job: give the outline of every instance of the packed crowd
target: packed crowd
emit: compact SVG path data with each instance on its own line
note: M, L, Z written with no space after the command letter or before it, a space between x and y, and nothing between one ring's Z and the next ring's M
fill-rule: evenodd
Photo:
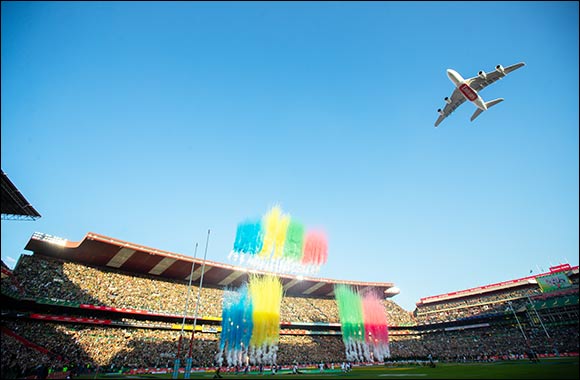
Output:
M407 311L393 301L389 300L382 300L388 317L388 324L394 326L413 326L417 324L412 312Z
M60 360L55 356L41 352L38 350L27 346L12 336L8 335L3 332L0 340L2 353L0 357L1 360L2 378L19 378L21 376L34 374L35 369L40 365L62 368L65 364L62 360Z
M36 255L34 256L23 256L14 272L16 282L24 291L26 296L38 299L42 298L96 305L146 310L165 314L182 315L187 295L187 286L185 282L173 281L157 277L140 275L132 275L112 270L105 270ZM529 285L523 288L502 291L428 304L419 304L413 313L408 312L391 300L384 300L389 326L406 326L447 322L470 317L509 311L510 306L516 309L528 303L528 297L536 297L542 293L537 285ZM335 299L284 296L281 308L281 322L340 323L339 314ZM223 290L206 286L201 290L198 317L210 317L217 318L221 316ZM194 287L189 300L188 315L193 316L198 289ZM18 290L14 284L3 280L3 290L14 292Z
M126 366L133 367L171 367L175 357L185 358L189 350L191 331L181 334L180 329L173 329L182 319L154 320L136 320L124 315L108 327L80 324L30 321L23 319L3 318L3 326L32 343L49 351L46 355L8 334L2 333L2 369L19 364L22 371L31 371L39 364L55 367L66 366L80 368L106 367L110 371ZM141 309L178 316L182 315L187 293L187 284L155 277L130 275L120 272L94 268L35 255L22 257L14 271L14 278L2 276L2 293L10 295L134 309ZM390 337L390 350L393 358L424 358L430 354L442 360L479 360L493 356L519 355L531 348L540 353L563 352L578 352L578 326L565 321L577 321L577 310L574 318L564 317L562 326L549 327L547 332L531 321L522 321L524 333L513 323L481 328L422 331L411 328L394 330ZM516 310L529 302L528 297L540 297L536 288L527 287L457 300L418 306L414 314L406 311L391 300L383 300L390 326L413 326L452 320L505 310L508 305ZM307 335L297 330L295 334L280 334L278 364L332 362L338 363L345 360L344 347L341 335ZM335 300L298 297L283 297L281 308L281 322L340 323ZM195 366L213 366L220 335L214 331L196 332L192 347ZM203 288L198 317L221 317L223 289ZM197 298L197 287L189 303L189 315L193 316L192 299Z
M5 326L16 334L35 344L48 350L51 354L44 355L9 335L2 334L2 352L13 353L17 356L2 355L2 367L10 367L10 359L22 364L22 370L29 371L42 363L56 367L67 365L71 367L107 367L108 371L122 366L135 368L171 366L179 351L179 357L185 359L190 350L191 332L176 330L164 330L144 328L117 328L75 324L42 323L18 320L19 321L4 321ZM195 366L213 366L213 358L217 350L218 334L210 333L196 332L192 347ZM181 343L178 342L181 334Z
M38 256L21 256L19 264L14 271L14 275L26 292L26 296L36 299L45 298L94 305L145 310L178 315L183 314L188 292L186 283L137 275L130 275L111 270L103 270L75 263L45 258ZM221 316L221 304L223 291L218 289L204 288L201 297L200 307L197 313L201 316ZM197 293L195 288L189 299L189 313L193 314L195 308L190 306L197 297Z
M517 309L529 302L528 297L534 296L542 293L537 285L530 285L522 288L500 291L489 294L476 295L455 300L443 301L431 304L418 304L414 314L418 324L429 324L453 321L460 319L481 315L497 313L506 311L511 312L511 308Z
M14 357L2 355L2 368L9 367L13 362L24 363L22 370L31 372L39 363L57 367L67 365L71 367L105 367L110 371L122 366L135 368L154 367L171 367L179 351L179 357L183 362L188 355L191 338L191 332L175 330L167 330L136 328L116 328L77 324L42 323L21 320L5 321L4 325L13 332L33 343L46 349L52 353L44 355L38 351L27 346L9 335L2 335L2 352L15 353ZM281 364L325 362L344 360L344 347L340 336L280 335L277 364ZM193 367L208 367L214 365L214 358L218 351L219 334L196 332L192 347Z
M112 270L105 270L35 255L33 256L21 256L20 262L14 271L14 276L25 292L26 296L35 299L48 299L111 307L137 309L172 315L183 315L188 292L186 283L151 276L131 275ZM312 298L285 296L282 300L280 312L281 322L340 323L338 308L334 299ZM222 310L223 290L206 286L201 290L198 317L207 317L220 318ZM394 325L398 323L412 323L412 315L391 301L385 301L389 324ZM190 294L188 305L188 316L194 316L198 290L196 286Z
M430 354L440 360L449 361L480 360L493 357L503 358L526 354L532 348L536 353L548 355L569 352L578 352L578 326L570 325L550 329L547 334L541 328L526 326L523 333L516 324L506 324L478 328L434 331L421 334L417 333L405 335L392 336L390 346L392 358L425 358Z
M145 328L109 327L77 324L41 323L23 320L5 320L4 326L25 339L48 350L51 354L43 354L6 334L2 335L2 359L2 368L8 368L18 363L24 372L32 372L40 363L55 368L66 366L70 368L100 367L111 372L123 367L140 368L172 367L173 360L178 357L184 361L189 352L191 332ZM430 355L442 361L486 360L490 358L506 358L525 354L531 349L540 354L555 354L578 351L578 331L577 324L548 329L549 337L543 329L524 324L524 333L514 323L475 328L421 332L408 330L403 334L391 334L390 339L391 359L423 359ZM340 362L346 359L341 335L280 335L277 363L283 365L298 363ZM219 343L219 333L196 332L192 347L193 367L213 367Z
M326 363L335 362L340 362L346 360L344 344L340 335L280 335L277 363L287 365L297 362L303 364L313 364L322 362Z

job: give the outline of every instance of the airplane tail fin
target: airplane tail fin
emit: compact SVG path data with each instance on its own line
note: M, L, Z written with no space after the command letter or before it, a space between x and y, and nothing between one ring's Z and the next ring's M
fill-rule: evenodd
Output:
M485 103L487 108L489 109L491 107L503 101L505 99L501 98L499 98ZM472 121L480 115L480 114L484 111L478 108L477 108L470 120Z

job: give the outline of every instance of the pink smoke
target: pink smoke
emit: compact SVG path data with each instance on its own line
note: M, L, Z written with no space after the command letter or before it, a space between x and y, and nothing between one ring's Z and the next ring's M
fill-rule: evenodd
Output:
M384 344L388 344L389 340L387 322L387 317L385 312L385 308L376 292L369 292L363 296L362 301L363 315L365 334L365 341L375 346Z
M316 231L308 231L305 238L304 249L304 253L301 260L303 264L321 265L326 263L327 259L328 252L326 235L322 232Z

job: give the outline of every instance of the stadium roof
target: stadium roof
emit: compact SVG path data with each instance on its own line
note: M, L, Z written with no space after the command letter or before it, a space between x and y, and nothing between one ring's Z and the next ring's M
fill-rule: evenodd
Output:
M71 242L64 239L41 233L34 233L24 249L34 253L91 266L115 269L135 274L152 275L174 280L188 281L191 273L192 263L194 263L192 283L200 282L203 260L139 245L93 233L88 233L81 242ZM318 297L334 297L333 289L335 284L345 284L361 288L373 288L383 293L385 297L391 297L399 293L393 283L362 282L326 279L303 276L275 274L280 278L287 296ZM268 274L264 271L254 270L206 260L203 284L212 287L236 287L247 281L249 273Z
M1 184L2 188L1 197L1 212L3 220L35 220L41 217L41 216L20 192L10 180L6 174L2 170L2 175Z
M477 287L438 295L421 298L415 305L421 305L444 301L488 293L500 290L504 290L522 286L533 285L538 286L536 278L559 272L564 272L569 276L578 276L579 272L579 266L575 266L573 267L568 264L562 264L560 265L550 267L550 271L543 273L507 281Z

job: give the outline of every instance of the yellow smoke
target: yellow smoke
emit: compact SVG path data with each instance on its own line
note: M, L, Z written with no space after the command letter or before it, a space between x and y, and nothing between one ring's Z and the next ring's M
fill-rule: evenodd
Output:
M283 287L278 277L250 275L249 290L251 296L253 307L253 315L252 313L253 327L252 336L250 341L250 345L257 347L267 344L277 344L279 337L280 313L280 306L283 293Z
M284 243L285 243L288 226L290 222L290 216L282 213L282 212L279 206L274 206L263 218L264 237L262 249L259 254L259 257L267 259L271 256L274 249L273 258L280 258L283 254Z

